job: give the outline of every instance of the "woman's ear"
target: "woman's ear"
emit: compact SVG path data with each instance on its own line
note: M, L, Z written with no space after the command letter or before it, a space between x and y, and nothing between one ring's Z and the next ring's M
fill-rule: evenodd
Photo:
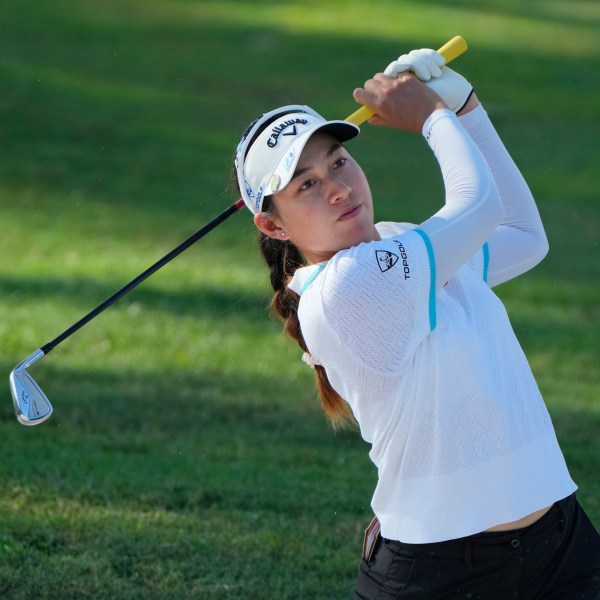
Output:
M254 222L257 228L269 237L280 240L287 239L287 235L285 232L278 219L269 213L261 212L254 215Z

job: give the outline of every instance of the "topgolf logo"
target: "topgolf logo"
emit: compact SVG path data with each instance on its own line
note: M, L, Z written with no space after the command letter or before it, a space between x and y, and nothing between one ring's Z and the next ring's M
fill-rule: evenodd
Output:
M407 253L402 243L394 238L394 242L398 248L400 255L394 253L386 250L377 250L376 255L377 263L382 273L388 271L396 265L401 259L404 275L404 279L410 279L410 270Z
M377 250L376 252L377 262L381 272L385 272L392 268L396 264L399 259L397 255L389 251Z

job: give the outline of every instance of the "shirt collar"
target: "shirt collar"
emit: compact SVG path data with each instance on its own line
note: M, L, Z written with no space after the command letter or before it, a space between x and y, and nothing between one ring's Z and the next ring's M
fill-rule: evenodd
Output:
M312 282L325 267L328 263L326 262L315 264L300 268L296 270L292 279L288 285L290 289L300 295L307 289Z

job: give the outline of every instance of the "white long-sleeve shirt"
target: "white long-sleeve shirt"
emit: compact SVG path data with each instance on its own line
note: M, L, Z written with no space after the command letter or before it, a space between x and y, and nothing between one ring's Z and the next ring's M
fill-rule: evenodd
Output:
M422 130L440 165L446 191L446 205L419 226L386 222L376 225L383 239L340 251L329 262L298 269L289 287L301 295L298 313L303 334L311 354L324 366L331 384L352 408L364 439L372 445L370 455L378 470L378 483L371 503L386 537L410 543L429 543L466 536L505 522L515 521L572 493L576 487L569 475L547 411L525 357L512 330L504 307L489 287L516 276L535 265L547 252L547 243L533 198L481 106L460 119L448 110L435 111Z

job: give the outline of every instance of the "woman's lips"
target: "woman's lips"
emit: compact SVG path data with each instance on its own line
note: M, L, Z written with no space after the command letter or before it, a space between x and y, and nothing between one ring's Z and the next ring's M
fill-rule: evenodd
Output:
M338 220L341 221L347 220L351 219L355 217L359 214L362 205L359 204L352 207L341 215Z

